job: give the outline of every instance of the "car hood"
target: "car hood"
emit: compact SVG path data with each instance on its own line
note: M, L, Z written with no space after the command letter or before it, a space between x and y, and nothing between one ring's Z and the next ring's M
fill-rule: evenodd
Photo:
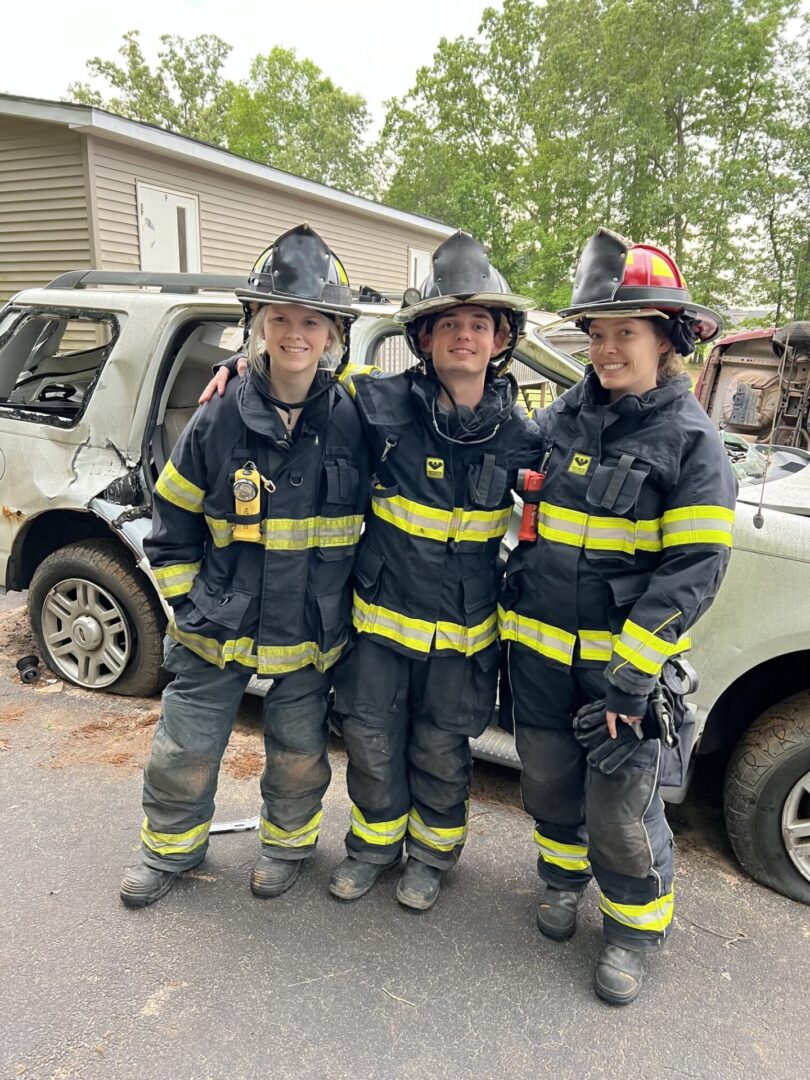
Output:
M763 479L762 470L752 469L753 475L738 475L741 481L737 501L751 505L760 505L760 500L763 507L783 512L806 516L810 515L810 454L797 448L773 446L757 446L756 450L761 454L766 454L767 467Z

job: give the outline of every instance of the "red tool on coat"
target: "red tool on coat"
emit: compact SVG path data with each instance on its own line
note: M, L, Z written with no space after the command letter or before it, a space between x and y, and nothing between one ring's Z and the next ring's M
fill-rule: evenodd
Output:
M520 529L518 535L518 541L535 541L537 537L538 512L540 500L540 495L546 476L545 470L551 455L551 448L545 454L539 470L523 469L518 470L517 489L523 500L523 509Z

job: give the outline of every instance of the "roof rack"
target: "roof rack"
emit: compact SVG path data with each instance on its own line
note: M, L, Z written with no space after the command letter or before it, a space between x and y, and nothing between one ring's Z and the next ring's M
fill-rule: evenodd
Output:
M45 285L45 289L84 289L93 285L126 286L158 289L162 292L181 293L190 293L207 290L228 291L247 287L249 281L243 276L215 274L200 274L157 272L88 270L84 269L63 273ZM396 303L401 301L401 293L387 295L369 286L363 285L353 291L354 302L371 304L380 303Z
M157 272L125 271L74 270L63 274L54 279L44 287L50 289L83 289L93 285L130 286L159 288L161 292L188 293L204 290L231 291L238 288L247 286L247 279L241 276L210 274L164 273Z

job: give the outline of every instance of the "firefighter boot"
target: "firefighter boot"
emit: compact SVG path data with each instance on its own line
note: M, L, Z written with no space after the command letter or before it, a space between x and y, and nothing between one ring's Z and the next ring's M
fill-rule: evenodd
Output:
M536 919L538 928L543 935L558 942L566 941L574 935L576 928L578 907L582 897L582 891L562 890L547 886L539 902Z
M626 1005L635 999L641 988L644 972L644 955L642 951L632 950L610 944L606 944L597 963L595 974L595 993L604 1001L612 1005Z
M257 897L266 898L272 898L282 894L292 887L299 875L302 860L278 859L266 854L260 854L251 872L250 883L251 892Z
M398 865L400 861L399 856L393 863L371 863L362 861L351 856L347 856L333 870L328 887L331 894L339 899L348 901L357 899L368 893L382 873Z
M121 899L127 907L140 907L148 905L163 897L172 888L179 877L179 873L154 868L143 863L128 869L121 883L120 892Z
M431 909L437 898L440 890L443 871L420 861L410 855L398 884L396 895L397 900L403 905L421 911Z

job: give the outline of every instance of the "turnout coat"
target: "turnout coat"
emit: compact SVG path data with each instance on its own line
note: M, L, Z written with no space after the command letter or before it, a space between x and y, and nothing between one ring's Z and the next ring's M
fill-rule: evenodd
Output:
M252 375L228 383L225 394L200 408L182 434L158 480L154 494L152 529L144 549L163 595L174 609L167 634L218 668L233 662L264 676L282 675L310 665L323 672L337 661L347 638L351 609L351 573L368 497L369 480L367 450L357 412L348 392L325 373L317 373L310 394L329 383L324 392L304 408L293 437L288 437L277 411L267 397L266 380ZM233 474L251 462L262 476L259 514L236 518ZM259 534L253 541L234 538L234 525L258 522Z
M509 559L500 602L499 616L501 637L533 651L540 661L569 670L572 664L603 667L608 684L607 708L630 715L641 715L665 660L689 647L688 631L711 603L723 578L731 550L736 484L719 435L692 395L688 375L677 375L643 396L628 394L612 403L591 369L582 381L535 417L550 455L538 514L538 541L520 543Z

